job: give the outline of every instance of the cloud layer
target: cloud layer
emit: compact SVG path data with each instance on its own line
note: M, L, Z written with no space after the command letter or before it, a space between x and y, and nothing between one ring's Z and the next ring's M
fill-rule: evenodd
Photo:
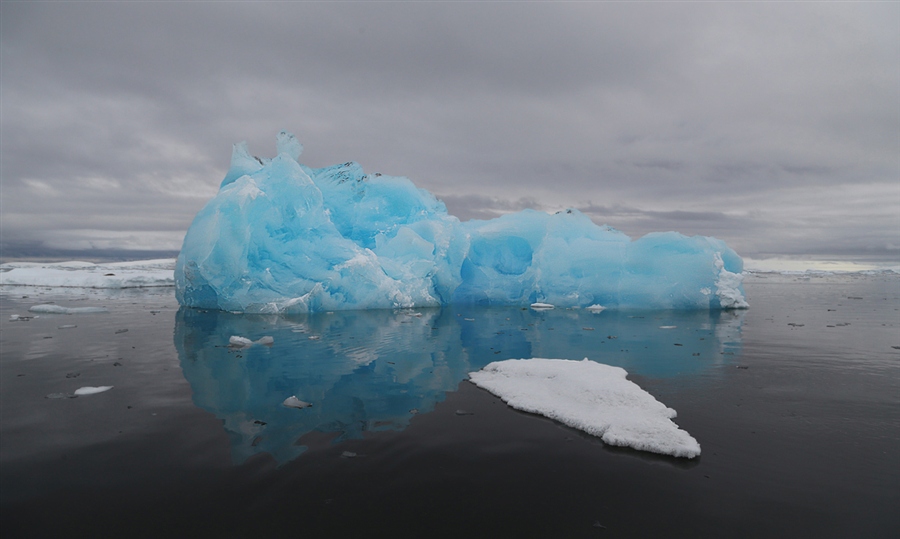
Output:
M790 256L898 262L900 247L900 5L837 3L528 3L46 3L4 2L0 8L0 101L2 146L0 214L3 244L41 242L48 247L176 249L195 212L213 195L227 167L232 143L246 139L261 156L274 153L274 135L283 128L295 132L305 145L304 162L315 167L356 159L367 171L406 176L443 199L459 218L487 218L528 207L552 211L572 206L635 237L657 229L718 236L749 257Z

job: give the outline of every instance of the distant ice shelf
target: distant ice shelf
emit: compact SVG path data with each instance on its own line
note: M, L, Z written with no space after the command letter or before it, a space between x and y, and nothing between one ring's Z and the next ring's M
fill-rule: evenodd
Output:
M298 163L303 147L291 133L281 132L277 137L277 157L265 160L251 155L245 143L235 144L230 167L216 196L197 214L185 237L175 271L177 301L186 306L239 312L282 313L433 306L454 303L510 305L548 304L561 308L601 306L606 308L723 309L747 307L742 286L742 259L720 239L699 236L689 237L673 232L651 233L635 241L616 229L597 225L574 208L551 214L528 210L491 220L462 222L448 214L443 203L405 178L366 174L354 161L315 170Z
M513 408L542 415L601 438L607 444L679 457L692 458L699 456L701 451L699 443L671 420L677 416L675 410L667 407L627 378L627 373L624 369L590 361L533 358L529 359L516 359L494 362L469 375L472 382L496 395Z

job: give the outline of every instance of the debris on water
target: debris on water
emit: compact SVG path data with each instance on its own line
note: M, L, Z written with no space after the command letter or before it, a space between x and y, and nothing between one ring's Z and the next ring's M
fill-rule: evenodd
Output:
M81 396L94 394L104 392L109 390L113 388L113 386L100 386L96 387L86 386L76 390L74 393L75 396Z
M674 343L674 346L683 346L683 344L681 343Z
M66 378L68 379L75 378L81 375L77 372L71 372L66 374Z
M45 398L50 399L74 398L74 395L63 393L52 393L47 395L46 394Z
M128 329L119 329L115 331L115 334L120 334L125 333L129 331Z
M582 330L588 331L592 331L596 328L590 327L582 327Z
M789 326L796 327L803 327L804 325L805 324L791 323L786 324Z
M411 414L414 415L418 414L418 409L414 408L413 408L409 410L410 415Z
M255 424L263 426L267 424L266 422L259 420L255 420L254 423Z
M113 363L113 366L118 367L118 366L122 366L122 363L117 361Z
M739 365L737 365L736 368L739 369L745 370L749 369L749 366Z
M58 326L58 329L70 329L78 327L76 326L78 325L67 324L69 325L64 325Z
M282 404L286 407L292 408L296 408L301 409L312 406L312 404L304 401L299 400L296 396L291 396L284 400Z
M892 349L900 349L900 346L891 346Z
M9 320L12 321L21 321L26 322L31 320L36 317L27 316L23 316L15 314L14 314L12 315L11 315Z

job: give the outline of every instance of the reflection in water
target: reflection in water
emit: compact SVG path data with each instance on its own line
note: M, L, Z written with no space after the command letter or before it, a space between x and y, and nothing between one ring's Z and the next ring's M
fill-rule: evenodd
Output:
M347 311L290 317L209 312L183 308L178 312L174 337L184 375L192 387L195 404L221 419L232 440L232 457L237 464L262 451L270 454L281 464L299 456L317 433L333 437L335 441L361 437L365 431L403 430L415 414L427 413L473 371L495 360L538 357L570 359L586 358L623 367L631 374L656 378L698 374L711 366L728 360L739 351L743 311L685 312L599 312L559 309L544 311L516 308L455 306L411 311ZM263 336L274 336L273 345L237 349L227 346L231 335L256 340ZM291 395L314 405L304 409L287 408L281 403Z

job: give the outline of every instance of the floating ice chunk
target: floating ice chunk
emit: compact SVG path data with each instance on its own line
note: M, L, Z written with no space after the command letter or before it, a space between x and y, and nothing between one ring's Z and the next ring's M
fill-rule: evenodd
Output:
M82 387L76 390L74 393L75 396L82 396L94 394L104 392L110 390L115 386L101 386L97 387L85 386L87 387Z
M50 314L68 314L66 315L77 314L106 313L110 311L104 307L65 307L53 304L42 304L40 305L35 305L29 308L30 313L31 312Z
M591 312L598 313L606 309L604 306L598 304L594 304L587 307L587 310Z
M240 348L253 346L253 341L247 338L238 336L231 336L229 340L229 345L232 347L236 347Z
M296 396L291 396L284 400L282 404L286 407L292 408L296 408L301 409L312 406L312 404L298 399Z
M531 303L530 308L534 310L548 310L553 309L556 307L554 305L546 303L537 302L532 304Z
M704 236L687 237L673 232L649 234L635 241L609 226L599 226L574 208L551 215L531 209L486 221L462 222L448 214L443 203L405 178L365 174L359 164L350 162L314 170L297 162L302 148L294 136L282 131L277 138L278 155L273 159L253 158L245 144L235 145L231 165L216 196L198 213L187 232L175 269L176 296L182 305L236 312L294 313L377 308L400 309L456 303L519 305L544 304L570 308L603 305L609 308L720 309L747 307L741 284L743 261L722 241Z
M535 358L494 362L469 375L472 382L498 396L513 408L543 415L601 438L605 443L679 457L693 458L700 454L700 447L696 440L672 422L677 412L657 401L654 397L626 378L627 372L623 369L586 360L580 361Z
M229 346L237 348L245 348L255 345L253 344L266 345L272 345L274 342L274 338L270 336L265 336L255 341L252 340L245 337L237 336L231 336L229 340Z

